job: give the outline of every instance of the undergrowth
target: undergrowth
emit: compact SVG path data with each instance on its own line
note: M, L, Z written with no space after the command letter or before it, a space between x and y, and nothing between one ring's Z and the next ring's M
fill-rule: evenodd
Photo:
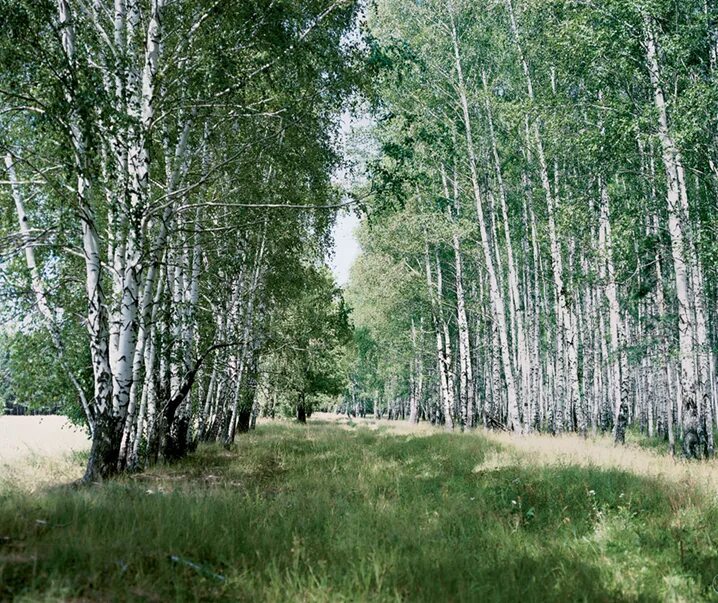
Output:
M718 506L712 496L687 484L645 477L622 471L561 463L533 466L515 452L478 434L399 435L362 428L342 429L329 425L269 425L241 437L234 451L205 446L181 463L92 487L60 486L33 493L7 484L0 493L0 599L24 601L50 600L403 601L675 601L718 600L711 583L718 572Z

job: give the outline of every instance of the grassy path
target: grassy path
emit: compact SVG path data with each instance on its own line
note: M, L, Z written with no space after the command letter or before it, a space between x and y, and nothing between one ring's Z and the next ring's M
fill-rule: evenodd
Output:
M718 496L718 456L710 461L688 462L679 456L672 458L668 455L667 450L641 447L637 442L644 441L641 436L636 436L636 442L621 446L615 446L611 437L603 436L584 438L576 433L567 433L558 437L546 434L532 434L526 437L503 432L487 431L476 435L488 439L498 445L496 450L484 464L498 466L504 465L543 466L569 465L626 471L641 477L652 477L679 483L686 487L701 489L705 494ZM407 422L379 421L372 419L350 419L319 413L318 417L321 422L352 429L362 427L398 435L428 435L444 433L442 429L423 423L412 425Z
M205 448L181 463L92 488L52 487L36 494L6 481L0 488L0 599L26 600L427 601L681 601L718 600L711 584L718 571L718 515L712 466L682 465L641 450L613 451L601 440L578 449L572 439L525 438L517 441L500 436L445 434L398 424L389 426L334 424L317 421L305 427L286 424L261 425L255 433L241 437L235 451ZM638 471L625 469L637 461Z

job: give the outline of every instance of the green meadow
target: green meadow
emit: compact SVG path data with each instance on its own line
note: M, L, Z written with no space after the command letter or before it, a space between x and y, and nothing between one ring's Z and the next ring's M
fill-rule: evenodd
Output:
M235 448L205 447L178 463L91 486L60 484L32 492L22 485L3 481L0 508L0 599L21 601L86 600L150 601L678 601L718 600L711 583L718 572L718 506L713 495L682 480L641 477L623 470L567 462L533 464L528 453L480 434L392 433L388 428L342 427L322 422L307 425L270 424L240 437Z

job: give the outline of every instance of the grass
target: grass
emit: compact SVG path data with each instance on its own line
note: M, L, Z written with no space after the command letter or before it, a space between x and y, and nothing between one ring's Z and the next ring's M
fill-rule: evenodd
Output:
M399 601L718 601L711 584L718 571L718 506L714 490L679 473L640 475L606 461L589 462L573 454L571 440L552 440L560 451L552 453L548 438L516 440L479 434L405 433L314 423L304 427L274 423L242 437L233 452L207 446L180 463L94 487L52 486L37 492L6 482L0 489L0 598L22 601L54 600ZM628 449L621 454L638 455L650 453Z

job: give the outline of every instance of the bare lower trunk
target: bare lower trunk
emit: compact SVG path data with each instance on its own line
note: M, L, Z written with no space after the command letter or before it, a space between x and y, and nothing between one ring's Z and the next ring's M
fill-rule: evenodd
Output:
M300 394L297 406L297 421L302 424L306 424L307 418L307 414L305 404L305 399L304 394Z
M610 219L610 200L605 182L601 179L599 184L600 204L600 219L599 248L601 256L601 266L600 275L604 283L604 293L608 303L610 340L610 362L613 410L614 408L614 441L621 444L625 442L625 433L628 417L627 381L628 373L624 347L625 343L625 334L623 329L617 295L615 272L612 254L612 235Z
M421 369L418 357L421 352L417 343L417 336L415 324L412 317L411 326L411 337L412 341L413 357L411 361L410 372L410 410L409 421L412 423L418 423L419 418L418 413L418 407L419 403L421 386L420 385L422 376L420 374ZM352 392L354 396L354 384L352 384Z
M440 283L435 287L432 276L431 263L429 255L428 242L425 248L425 267L427 286L431 302L433 324L436 337L437 367L439 378L439 403L444 415L444 423L447 430L453 430L453 396L449 389L449 377L447 372L448 366L443 336L443 328L440 307L441 299L437 295L440 289Z
M489 99L487 78L485 72L481 72L486 101L486 107L494 168L498 189L507 258L509 305L511 323L514 327L516 340L516 361L517 376L520 380L519 394L523 404L523 431L527 432L531 430L530 393L530 386L531 372L524 315L522 311L518 272L514 251L509 220L507 198L494 128L492 111Z

